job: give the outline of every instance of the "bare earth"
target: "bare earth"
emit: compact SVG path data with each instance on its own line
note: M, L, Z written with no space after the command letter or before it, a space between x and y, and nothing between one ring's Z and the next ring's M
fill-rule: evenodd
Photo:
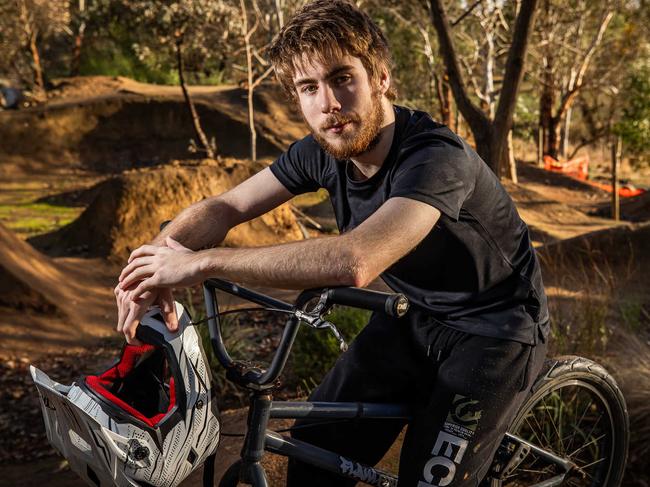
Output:
M50 218L36 202L42 199L70 210L69 219L76 219L97 196L89 188L132 167L136 159L141 167L167 164L185 154L191 131L187 129L180 88L147 85L123 78L92 77L61 81L47 104L18 112L0 112L0 140L11 140L15 143L0 146L0 274L0 416L0 486L26 487L40 484L55 487L83 485L46 443L38 402L26 369L32 362L63 382L105 366L115 355L120 343L113 329L116 318L112 289L124 255L109 260L106 256L89 257L86 249L54 248L47 251L53 258L36 250L25 240L39 234L24 224L30 218ZM627 225L589 214L607 203L609 194L526 164L520 166L520 184L505 183L537 245L555 243L581 235ZM196 87L191 90L208 125L226 155L247 164L247 131L244 92L234 86ZM289 110L278 92L264 86L256 99L257 119L262 157L270 161L286 145L306 132L298 114ZM332 213L328 203L319 203L321 198L295 200L305 213L331 230ZM224 436L220 448L217 477L238 457L241 439ZM233 433L245 430L245 410L224 411L222 431ZM284 463L282 459L265 459L272 485L282 485ZM179 137L157 141L153 124L164 115L172 133L185 130ZM555 275L549 277L557 293L574 293ZM384 460L390 471L396 469L397 446ZM188 487L201 485L201 470L181 484ZM650 218L647 202L641 200L635 214ZM61 226L55 214L46 231L55 230ZM295 294L266 289L288 300ZM292 238L303 238L293 222ZM129 211L138 212L137 197ZM285 422L273 425L282 428L289 425Z

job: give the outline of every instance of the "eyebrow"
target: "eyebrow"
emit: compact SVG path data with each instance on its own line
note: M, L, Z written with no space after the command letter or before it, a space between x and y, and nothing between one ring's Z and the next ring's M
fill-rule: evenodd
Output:
M350 65L343 65L335 68L326 74L325 78L330 79L344 72L350 71L354 69L354 66ZM317 83L317 80L313 78L301 78L294 82L294 85L298 87L309 84Z

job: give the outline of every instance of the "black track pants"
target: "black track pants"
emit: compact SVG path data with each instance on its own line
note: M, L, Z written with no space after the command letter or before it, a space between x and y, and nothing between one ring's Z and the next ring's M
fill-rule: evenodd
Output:
M414 313L409 313L410 317L399 320L375 315L310 396L311 401L346 401L408 403L414 406L416 413L408 426L400 458L399 487L462 486L476 486L488 471L492 458L509 423L526 396L532 381L541 369L546 353L546 344L540 339L535 347L507 340L472 335L421 319ZM349 459L374 466L383 456L404 426L400 420L361 420L301 429L293 431L294 437L336 452ZM289 462L288 487L314 487L353 486L355 482L293 460ZM305 419L295 424L306 424Z

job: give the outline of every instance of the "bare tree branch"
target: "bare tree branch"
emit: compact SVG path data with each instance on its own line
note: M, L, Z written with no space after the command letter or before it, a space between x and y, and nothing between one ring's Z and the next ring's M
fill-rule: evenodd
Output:
M459 23L473 11L483 0L478 0L473 4L462 14L458 17L455 21L451 22L451 27L454 27Z

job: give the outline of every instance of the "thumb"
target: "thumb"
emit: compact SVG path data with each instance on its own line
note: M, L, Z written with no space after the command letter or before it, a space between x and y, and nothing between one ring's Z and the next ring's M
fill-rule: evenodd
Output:
M169 236L168 235L165 239L166 246L174 250L181 251L188 251L191 250L184 246L180 243Z

